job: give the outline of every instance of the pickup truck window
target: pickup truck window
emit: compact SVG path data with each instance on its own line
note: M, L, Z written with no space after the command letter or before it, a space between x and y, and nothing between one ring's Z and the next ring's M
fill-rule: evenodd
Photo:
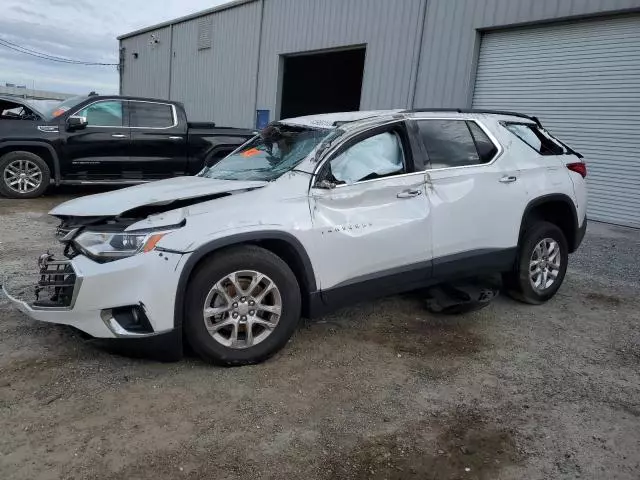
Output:
M174 126L174 119L172 106L168 104L134 101L129 103L131 127L142 128L168 128Z
M123 105L121 101L108 100L94 103L79 111L76 115L86 117L89 126L114 127L123 127Z
M320 143L335 131L335 129L321 129L281 125L271 126L264 129L261 134L255 137L241 149L223 159L216 164L203 170L198 176L210 178L229 180L259 180L268 181L273 180L292 169L308 156Z

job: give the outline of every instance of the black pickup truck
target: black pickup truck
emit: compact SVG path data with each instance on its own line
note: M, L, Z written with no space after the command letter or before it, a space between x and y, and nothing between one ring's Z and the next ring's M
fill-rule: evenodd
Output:
M188 122L184 107L178 102L145 98L118 96L91 95L74 97L40 111L29 103L16 98L0 97L0 194L12 198L29 198L39 196L52 184L101 184L128 185L177 176L192 175L226 155L253 135L251 130L217 127L212 123Z

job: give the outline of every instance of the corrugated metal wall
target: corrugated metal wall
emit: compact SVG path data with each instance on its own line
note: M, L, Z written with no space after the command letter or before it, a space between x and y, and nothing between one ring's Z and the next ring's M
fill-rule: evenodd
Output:
M499 28L511 25L640 8L640 0L265 0L262 31L260 36L260 14L263 0L259 0L213 13L213 47L209 50L197 51L197 18L174 24L174 52L171 94L187 104L189 114L195 118L233 125L254 125L255 108L272 110L272 119L277 105L280 56L284 54L366 44L367 53L361 103L361 109L404 107L470 106L476 59L480 43L479 29ZM169 62L170 26L122 39L121 44L126 50L122 81L124 94L165 97L169 95ZM260 54L256 105L255 76L259 50ZM160 43L152 47L149 43L151 32L158 36ZM132 52L140 53L137 61L132 58Z
M634 8L640 8L640 0L428 0L427 16L422 45L418 79L416 87L415 107L465 107L470 105L476 56L479 48L480 36L477 29L483 29L576 16L618 11Z
M148 97L167 98L169 91L170 68L169 64L171 35L169 26L133 37L126 38L121 41L121 47L125 48L124 57L124 69L121 73L122 93L127 95ZM152 44L152 34L159 42ZM139 54L137 58L133 58L135 53Z
M211 37L211 48L198 49L198 27L200 19L196 18L173 26L173 50L171 86L171 99L183 102L190 118L195 121L215 120L217 124L227 126L246 127L252 125L254 116L261 2L253 2L215 13L208 16L212 24Z
M425 0L265 0L259 74L258 109L276 109L280 55L315 50L366 44L366 58L360 109L406 107L410 105L422 25Z
M640 114L640 15L621 15L613 18L502 30L485 34L482 40L473 105L479 108L511 109L536 115L551 132L585 155L589 173L587 180L589 191L588 216L592 219L640 227Z

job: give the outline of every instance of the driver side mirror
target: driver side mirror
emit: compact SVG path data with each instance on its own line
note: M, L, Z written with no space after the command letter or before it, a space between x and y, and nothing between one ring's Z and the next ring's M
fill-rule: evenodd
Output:
M69 131L83 129L88 125L87 118L83 116L70 116L67 120L67 128Z

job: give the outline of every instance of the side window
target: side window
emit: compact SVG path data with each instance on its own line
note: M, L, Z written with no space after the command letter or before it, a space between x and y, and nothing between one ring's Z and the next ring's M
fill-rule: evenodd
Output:
M89 126L119 127L123 127L123 103L119 101L102 101L90 105L78 112L76 115L86 117Z
M375 179L398 174L406 172L404 155L401 142L396 133L386 132L365 139L353 145L330 161L330 177L339 184L350 184L360 181Z
M428 154L432 169L473 165L483 163L469 128L464 120L419 120L417 123L421 137Z
M167 128L174 125L173 110L171 105L158 103L140 102L129 102L131 127L156 128Z
M543 130L534 124L504 123L505 128L515 135L521 140L542 155L560 155L564 153L564 148L556 142Z

